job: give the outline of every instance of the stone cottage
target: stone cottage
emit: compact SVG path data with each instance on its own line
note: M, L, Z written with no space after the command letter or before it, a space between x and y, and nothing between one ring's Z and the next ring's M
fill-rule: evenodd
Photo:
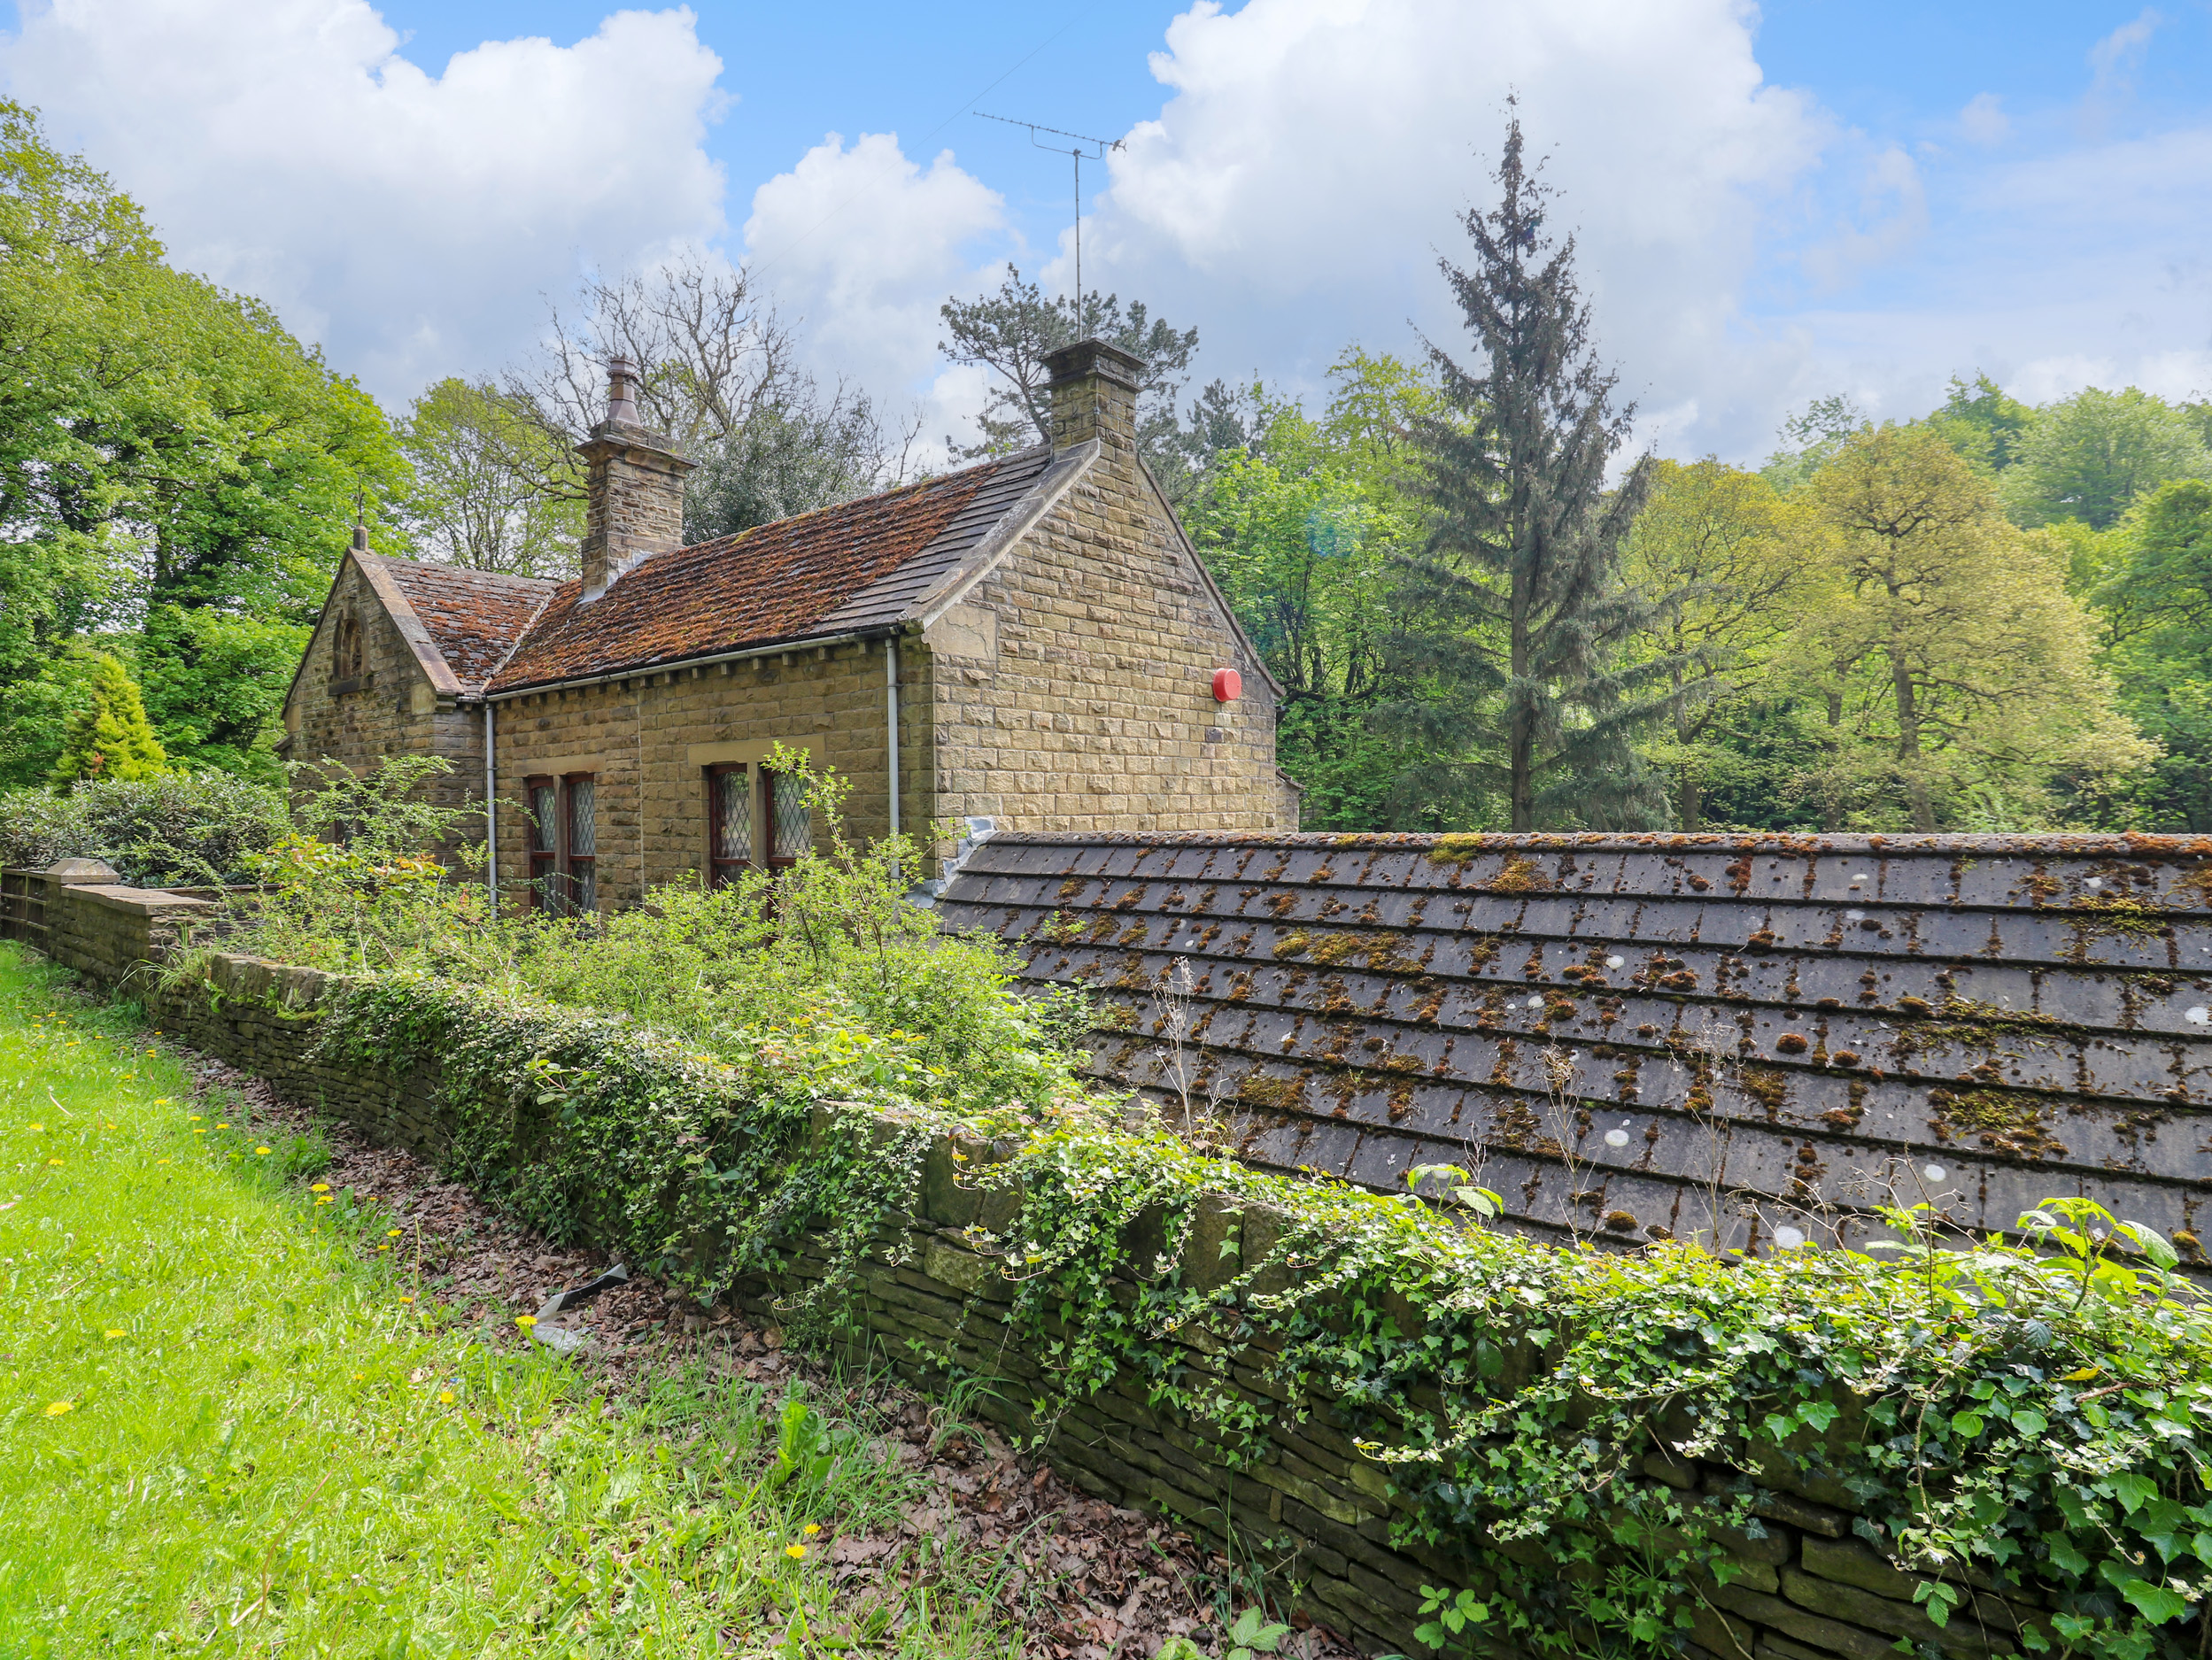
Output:
M632 903L651 885L788 861L813 834L804 803L763 763L779 742L851 780L847 823L859 838L940 824L1070 833L1295 830L1295 791L1273 761L1278 687L1237 624L1135 450L1136 359L1090 340L1048 359L1055 440L896 490L698 544L682 546L682 479L691 465L668 439L639 424L630 365L611 364L608 413L583 445L590 491L581 580L557 583L378 557L356 535L286 701L287 756L364 768L386 754L436 753L453 761L447 799L491 808L497 877L506 888L529 880L534 902L597 909Z

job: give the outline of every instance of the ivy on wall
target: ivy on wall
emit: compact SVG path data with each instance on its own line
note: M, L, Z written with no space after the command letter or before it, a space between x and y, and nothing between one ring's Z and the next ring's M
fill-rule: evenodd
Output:
M765 1031L707 1056L618 1020L410 976L353 981L326 1006L320 1042L325 1056L439 1069L454 1171L559 1239L597 1241L706 1298L817 1251L831 1266L793 1315L822 1334L837 1332L872 1255L923 1211L932 1158L951 1161L971 1242L998 1262L1013 1319L1048 1379L1028 1409L1041 1437L1065 1405L1132 1377L1232 1468L1268 1455L1271 1423L1328 1398L1391 1486L1399 1542L1458 1565L1431 1590L1427 1636L1440 1648L1513 1645L1557 1655L1671 1653L1700 1597L1731 1577L1731 1543L1760 1533L1760 1493L1778 1488L1835 1499L1869 1543L1918 1573L1930 1620L1984 1622L2038 1655L2171 1660L2202 1652L2212 1573L2212 1324L2159 1239L2077 1201L2055 1201L2025 1221L2040 1250L1939 1239L1922 1214L1898 1212L1892 1259L1818 1250L1727 1264L1681 1246L1630 1255L1566 1250L1485 1231L1469 1217L1329 1182L1284 1180L1071 1106L958 1122L918 1106L866 1038L824 1026Z

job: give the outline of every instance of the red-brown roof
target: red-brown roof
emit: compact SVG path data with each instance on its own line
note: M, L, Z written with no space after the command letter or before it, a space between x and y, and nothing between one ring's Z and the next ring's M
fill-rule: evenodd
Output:
M1050 458L1037 448L917 483L654 556L623 575L593 603L579 606L580 583L563 583L487 691L497 692L622 671L889 622L901 607L860 605L872 588L933 548L941 556L953 541L971 545L1019 497Z
M522 634L531 618L559 585L552 581L369 555L398 587L465 691L478 691Z

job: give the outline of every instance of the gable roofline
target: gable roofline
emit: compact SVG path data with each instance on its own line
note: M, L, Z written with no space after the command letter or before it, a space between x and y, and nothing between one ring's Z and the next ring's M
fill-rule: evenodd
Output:
M415 610L392 577L384 557L349 551L349 556L356 560L373 591L393 620L415 661L440 696L458 699L465 690Z
M416 663L441 695L460 698L463 688L422 624L419 616L387 573L376 567L381 557L350 547L342 557L329 585L306 648L302 652L280 708L290 711L316 642L330 621L331 602L350 563L356 565L375 597L391 616Z
M1160 484L1141 456L1137 457L1139 470L1152 491L1181 549L1213 600L1222 621L1227 625L1234 641L1248 656L1251 668L1259 675L1280 705L1286 689L1271 672L1258 651L1247 634L1205 562L1189 539Z
M905 609L898 622L906 627L925 629L966 597L1001 561L1017 541L1041 521L1094 463L1101 452L1095 438L1056 455L1027 492L952 570Z

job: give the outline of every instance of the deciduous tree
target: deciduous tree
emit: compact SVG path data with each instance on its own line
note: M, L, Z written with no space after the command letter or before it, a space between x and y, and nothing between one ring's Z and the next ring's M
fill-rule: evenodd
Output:
M2090 388L2038 411L2016 447L2015 463L2003 476L2003 499L2017 522L2031 526L2075 518L2099 530L2111 527L2135 501L2168 480L2212 476L2212 459L2189 415L2133 387L2114 393Z

